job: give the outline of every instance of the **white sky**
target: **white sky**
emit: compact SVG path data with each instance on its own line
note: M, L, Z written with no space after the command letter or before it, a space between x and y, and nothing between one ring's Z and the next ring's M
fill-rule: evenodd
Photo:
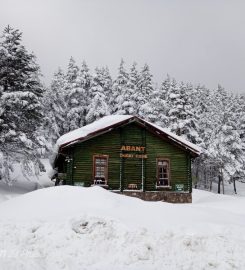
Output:
M215 88L219 83L228 90L245 93L245 0L93 0L0 0L0 32L8 24L23 31L23 43L36 54L47 84L49 83L58 66L66 68L71 54L79 64L84 58L92 70L97 66L108 65L114 77L122 56L128 67L135 61L141 66L146 62L149 64L156 82L161 82L167 73L179 80L204 84L210 88Z

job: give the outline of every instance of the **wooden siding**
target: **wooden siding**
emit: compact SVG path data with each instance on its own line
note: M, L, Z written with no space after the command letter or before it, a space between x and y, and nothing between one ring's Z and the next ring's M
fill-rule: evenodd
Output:
M85 186L90 186L93 182L93 155L97 155L102 154L109 156L108 165L108 183L111 189L119 189L119 180L120 162L120 158L118 158L120 154L120 136L118 131L113 131L108 133L84 142L79 144L75 145L73 158L74 160L74 167L73 182L83 182Z
M184 184L184 190L189 190L188 167L188 157L186 153L182 150L173 145L163 141L159 138L147 132L146 135L146 143L148 158L146 162L146 190L156 190L156 158L166 158L170 160L170 182L171 190L175 190L175 184Z
M152 191L156 190L156 158L163 157L170 159L170 173L171 177L170 182L171 188L167 189L174 191L176 184L184 184L184 191L191 191L190 155L186 152L154 135L143 128L134 123L122 127L118 128L107 133L75 145L69 150L72 161L67 166L67 184L81 184L85 186L90 186L93 182L93 155L102 154L109 155L108 170L108 181L109 189L118 190L127 189L129 184L136 184L138 189L142 189ZM148 156L148 159L132 158L120 158L120 150L122 145L146 146L145 152ZM143 171L143 180L142 178Z

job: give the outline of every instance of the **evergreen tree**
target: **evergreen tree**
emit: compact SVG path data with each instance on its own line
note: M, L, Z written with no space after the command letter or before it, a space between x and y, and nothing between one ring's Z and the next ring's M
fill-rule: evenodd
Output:
M167 100L169 109L167 113L168 118L169 122L169 126L170 130L178 135L183 137L193 143L200 145L202 144L202 140L198 133L199 130L198 121L195 104L193 98L193 86L190 84L184 84L183 82L178 85L175 80L172 80L171 86L167 94Z
M43 146L45 140L37 134L37 130L42 122L43 115L41 99L43 95L44 89L39 79L40 75L39 67L36 63L35 57L32 53L28 53L24 46L21 43L22 34L19 30L15 30L9 26L4 29L0 44L0 75L1 95L0 100L1 110L0 120L1 118L0 137L0 147L2 154L1 176L6 182L10 181L10 171L12 162L21 162L24 172L30 172L32 161L39 165L41 161L37 158L40 156L40 150Z
M134 62L131 68L129 73L128 78L127 86L125 87L121 97L120 96L121 100L119 100L120 107L117 113L119 114L132 115L136 115L138 106L137 105L137 93L139 85L139 75L136 62Z
M106 102L109 106L110 98L112 96L113 92L112 88L113 82L111 77L110 72L107 66L105 67L100 68L101 76L100 84L103 89L103 91L106 97Z
M82 82L84 78L80 78L81 72L74 59L71 57L69 62L68 67L66 78L65 89L65 99L67 103L66 106L66 116L67 114L66 120L64 123L64 131L67 132L75 129L78 128L84 124L84 118L83 120L84 110L86 109L83 105L84 98L86 94L82 84L80 83Z
M147 64L145 64L140 73L137 90L135 100L136 98L137 103L137 107L138 107L137 111L139 115L139 116L144 117L144 106L150 98L153 91L152 78L152 76L150 72L149 67Z
M199 131L198 116L197 116L195 104L193 98L194 94L194 87L190 84L185 84L187 85L182 85L181 89L184 101L184 105L183 109L184 113L182 115L183 120L180 124L180 134L184 137L189 141L197 145L202 146L203 146L203 141L200 136Z
M235 117L238 121L237 122L237 129L239 133L241 139L242 139L244 146L245 146L245 96L243 95L238 95L236 98L236 104ZM245 147L244 149L244 155L245 153Z
M43 129L46 135L45 136L51 144L54 144L59 137L65 133L63 125L67 119L66 111L67 113L67 104L65 98L65 88L66 80L64 72L59 68L57 72L54 75L51 85L50 89L47 90L45 95L43 99L43 102L46 113L44 118L44 122Z
M88 106L88 112L86 116L86 119L87 123L90 123L101 118L102 117L110 114L110 110L108 105L106 101L107 100L103 86L107 85L104 79L103 69L96 68L95 71L91 84L90 93L90 103Z
M184 102L183 98L181 95L180 90L175 79L172 79L169 90L166 97L166 100L168 104L169 110L167 111L167 115L169 123L168 127L171 131L176 133L177 135L181 135L180 134L179 120L184 118L183 112Z
M83 61L82 64L79 75L79 82L80 88L83 90L81 91L82 95L80 101L80 105L79 105L81 108L80 115L81 119L80 122L80 126L86 125L87 124L86 120L86 116L88 112L89 100L89 95L92 79L92 77L89 71L89 69L85 61Z
M213 130L208 147L208 155L211 159L215 159L224 168L225 176L227 180L234 176L244 176L243 165L244 155L243 148L244 150L244 145L239 133L237 122L238 121L236 112L237 104L236 99L227 93L224 88L218 85L218 89L213 94L216 99L213 106L212 111L215 111L216 113L213 124Z
M120 64L117 77L113 84L112 90L112 96L110 100L110 106L112 110L113 113L122 114L129 114L128 110L125 110L124 106L127 101L127 99L130 99L130 95L128 98L128 82L129 76L124 66L124 60L122 59L120 63Z
M68 86L66 90L67 91L68 108L69 110L67 116L67 120L69 123L69 130L73 130L87 124L86 123L86 116L88 111L89 99L89 92L91 81L91 75L89 74L89 70L87 65L85 61L83 61L80 71L74 61L72 65L69 65L68 70L68 74L72 75L71 78L67 77L68 82ZM71 73L73 69L74 73Z
M160 95L161 103L159 109L159 118L160 116L159 125L160 125L164 127L168 127L169 123L169 120L167 116L168 112L170 108L169 107L168 99L168 94L170 90L171 84L171 79L169 75L167 75L166 79L161 83L160 90ZM161 110L160 108L161 106L162 108ZM157 111L156 114L157 116Z
M166 116L168 111L167 94L169 90L170 86L170 78L168 75L167 78L164 80L159 89L157 87L150 95L150 97L148 101L145 105L142 105L141 109L142 113L147 120L158 125L162 127L167 127L168 123L168 117Z
M213 123L211 115L211 110L210 110L212 102L212 95L210 90L203 86L198 85L194 90L192 94L193 106L195 109L195 113L198 123L198 127L197 131L200 136L202 140L202 145L201 145L204 151L207 149L212 131L213 129Z

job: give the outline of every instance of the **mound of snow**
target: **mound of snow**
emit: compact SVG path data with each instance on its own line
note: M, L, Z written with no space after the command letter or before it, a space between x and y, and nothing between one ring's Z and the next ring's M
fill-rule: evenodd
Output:
M146 202L138 199L115 194L98 187L87 188L67 186L61 186L39 190L23 195L0 204L0 240L2 244L0 252L0 264L3 269L58 269L93 269L129 269L133 270L142 269L196 269L245 269L245 260L243 255L245 247L245 198L211 194L204 191L194 191L194 204L171 204L160 202Z

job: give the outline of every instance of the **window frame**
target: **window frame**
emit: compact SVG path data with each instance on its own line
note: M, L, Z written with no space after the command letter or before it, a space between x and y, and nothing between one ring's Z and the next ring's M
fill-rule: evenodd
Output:
M108 186L108 165L109 155L108 155L97 154L93 155L93 174L92 185L101 186ZM96 183L95 174L96 176L96 162L95 162L98 158L107 160L106 161L106 165L104 166L105 170L105 174L104 172L105 178L105 183L101 184Z
M170 159L168 158L163 157L159 157L157 158L156 159L156 181L157 179L156 186L158 188L171 188L171 166ZM158 162L160 161L167 161L168 163L168 185L160 185L159 168Z

